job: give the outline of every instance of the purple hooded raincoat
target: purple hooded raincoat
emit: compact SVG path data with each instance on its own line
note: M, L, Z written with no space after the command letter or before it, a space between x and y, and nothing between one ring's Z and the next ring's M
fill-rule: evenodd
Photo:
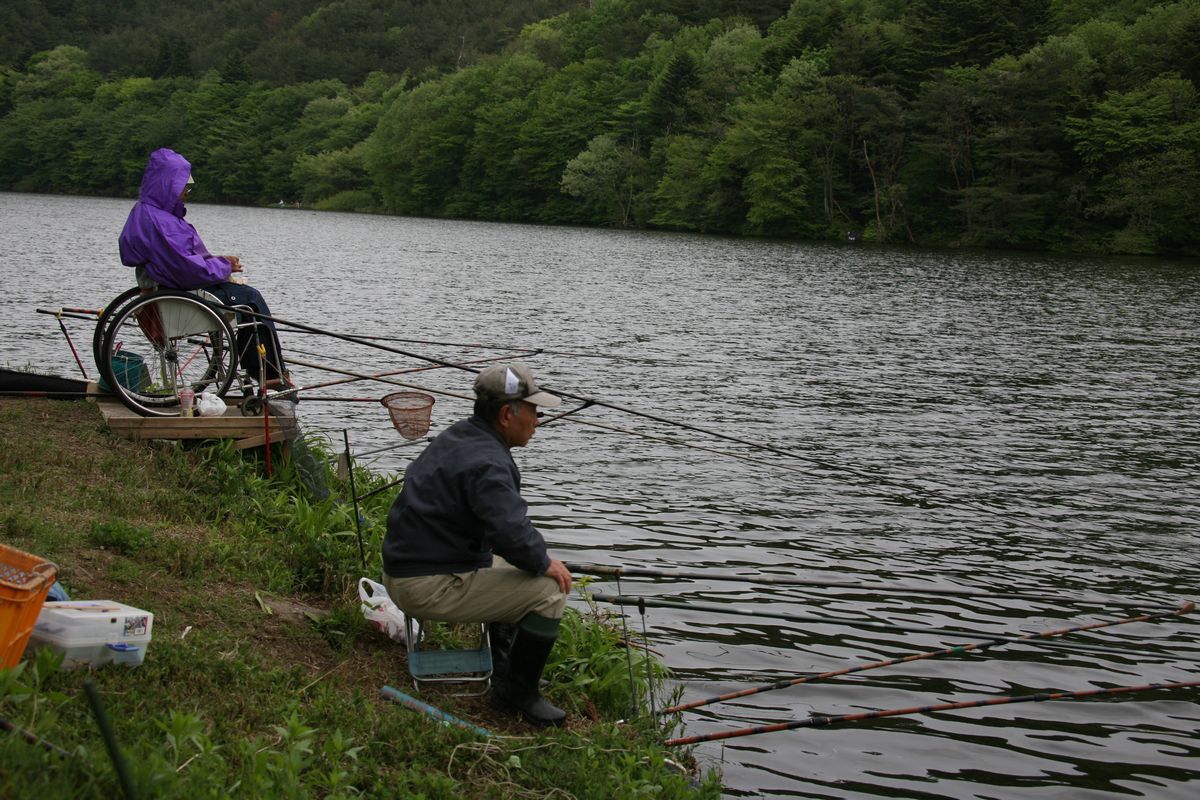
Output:
M181 155L166 147L151 153L141 184L139 200L131 210L119 239L120 258L123 264L134 267L143 266L150 277L161 286L178 289L195 289L225 282L231 274L231 265L226 259L210 253L192 225L185 220L186 209L180 197L191 173L190 163Z

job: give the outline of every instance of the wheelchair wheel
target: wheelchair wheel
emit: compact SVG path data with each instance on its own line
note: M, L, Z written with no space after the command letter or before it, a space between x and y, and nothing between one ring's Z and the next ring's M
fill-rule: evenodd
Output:
M236 346L233 332L218 307L188 293L175 291L157 291L132 298L113 313L104 331L99 363L106 382L125 406L142 416L177 416L179 412L179 391L187 386L197 394L210 390L220 396L227 392L236 374Z
M92 349L94 361L99 373L104 376L105 371L101 351L106 333L113 315L122 305L140 294L141 290L135 286L121 293L106 306L99 317L93 334Z

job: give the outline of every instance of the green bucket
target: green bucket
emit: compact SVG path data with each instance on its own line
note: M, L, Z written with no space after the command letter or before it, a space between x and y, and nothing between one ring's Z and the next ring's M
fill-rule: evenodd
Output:
M150 375L141 355L118 351L112 355L111 360L112 372L117 383L128 390L140 392L150 384ZM102 376L99 382L100 390L109 393L113 391Z

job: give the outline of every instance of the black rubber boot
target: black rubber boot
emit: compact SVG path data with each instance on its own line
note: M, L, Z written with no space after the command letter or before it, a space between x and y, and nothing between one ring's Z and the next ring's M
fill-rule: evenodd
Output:
M517 628L515 624L492 622L488 627L492 664L493 680L500 679L508 674L509 664L509 654Z
M540 693L539 682L547 660L556 640L558 621L530 614L519 625L509 654L507 674L494 681L491 696L492 702L499 707L517 712L528 721L539 726L562 725L567 714L544 699Z

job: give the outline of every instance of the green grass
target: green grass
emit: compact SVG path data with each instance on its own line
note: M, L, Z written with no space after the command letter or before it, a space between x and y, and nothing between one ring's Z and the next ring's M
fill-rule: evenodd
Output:
M380 574L379 552L386 511L396 492L387 490L362 504L364 568L348 488L327 468L328 453L316 454L328 495L306 489L297 469L275 453L273 477L266 479L262 463L224 446L149 446L112 438L90 404L0 399L0 541L55 561L73 599L114 599L155 613L153 637L143 666L63 671L47 650L0 674L0 717L68 752L61 757L16 735L0 734L0 797L119 798L121 787L81 688L90 678L101 692L140 798L319 798L717 797L720 789L712 775L698 788L665 761L687 756L658 746L673 723L652 721L643 713L648 683L662 687L666 672L612 617L594 608L569 609L547 673L547 695L572 713L567 729L537 733L479 701L426 691L422 699L502 736L484 741L379 698L383 684L412 693L400 647L369 626L358 611L357 578ZM360 495L390 479L358 468L355 475ZM639 710L630 725L615 722Z

